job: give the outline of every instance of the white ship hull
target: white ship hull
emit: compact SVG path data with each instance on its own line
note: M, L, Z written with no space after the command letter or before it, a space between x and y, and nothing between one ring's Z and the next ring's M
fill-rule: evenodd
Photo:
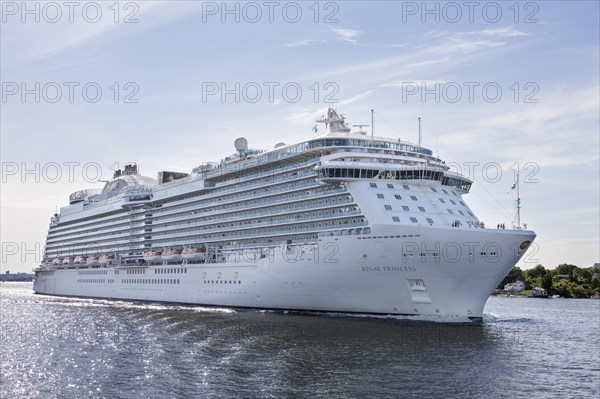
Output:
M285 245L275 248L264 258L254 261L245 260L242 255L236 262L212 264L191 264L160 266L41 271L36 276L34 291L40 294L168 302L237 307L367 313L482 318L485 303L490 293L520 258L519 243L535 238L534 232L520 230L456 231L447 228L403 228L401 234L381 230L370 237L343 236L323 238L318 247Z
M269 151L250 149L245 138L235 140L236 153L215 164L201 164L188 174L160 171L156 180L140 174L135 164L126 164L123 171L117 169L100 193L92 189L77 191L69 196L69 204L51 218L42 264L36 271L35 292L43 294L171 302L234 307L482 318L486 298L518 261L536 235L521 229L519 219L512 230L504 230L504 223L497 224L497 229L487 229L464 201L473 181L453 171L429 149L393 138L366 137L360 132L352 133L343 116L331 109L319 122L325 123L329 133L293 145L279 144ZM74 257L100 256L98 268L70 265ZM187 254L193 248L204 252ZM63 266L51 266L62 261Z

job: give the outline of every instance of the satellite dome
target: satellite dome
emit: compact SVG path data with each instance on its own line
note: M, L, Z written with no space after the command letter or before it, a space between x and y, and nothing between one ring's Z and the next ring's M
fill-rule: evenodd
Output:
M240 137L235 140L234 145L237 151L241 153L242 152L246 151L248 148L248 141L244 137Z
M280 142L276 144L274 148L276 149L279 148L286 146L287 145L283 142Z

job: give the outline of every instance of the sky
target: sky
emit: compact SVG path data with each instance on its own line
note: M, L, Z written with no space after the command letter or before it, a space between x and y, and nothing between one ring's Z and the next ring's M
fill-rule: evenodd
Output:
M314 137L315 120L332 104L352 125L369 124L374 109L376 135L418 141L418 117L422 117L423 145L475 182L465 199L480 219L493 226L513 223L515 191L508 192L519 170L523 222L538 234L534 245L518 265L527 269L539 263L550 269L567 262L586 268L599 261L600 63L598 1L478 2L421 2L363 1L285 2L106 1L102 2L1 2L0 45L0 135L2 170L1 211L2 272L29 272L39 263L51 214L68 203L68 194L81 189L98 187L126 162L136 162L143 174L155 177L159 170L187 172L201 163L218 161L234 152L233 141L246 136L251 148L272 149L277 142L294 143Z

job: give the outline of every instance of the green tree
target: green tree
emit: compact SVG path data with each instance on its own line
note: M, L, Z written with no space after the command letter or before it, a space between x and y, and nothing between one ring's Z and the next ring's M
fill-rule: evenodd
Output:
M567 280L561 280L557 282L556 282L553 287L558 292L561 297L567 298L571 298L572 296L571 292L571 288L573 284Z
M578 298L587 298L586 291L582 286L578 285L574 285L570 287L570 292L573 297Z
M577 269L577 266L570 264L561 264L554 270L555 274L565 275L569 275L572 279L574 270Z
M592 274L590 270L586 269L575 268L574 273L574 278L578 281L579 279L577 278L581 277L583 281L583 282L588 283L592 282L591 281Z
M535 268L528 269L524 271L525 275L525 277L533 280L534 279L539 277L543 277L547 274L547 270L545 269L543 265L539 264L534 267Z
M547 289L545 290L550 290L552 287L553 282L552 275L551 273L547 273L542 279L542 288Z

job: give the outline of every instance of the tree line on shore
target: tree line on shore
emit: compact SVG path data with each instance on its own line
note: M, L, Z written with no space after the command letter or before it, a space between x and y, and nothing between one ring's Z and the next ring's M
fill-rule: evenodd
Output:
M560 264L554 269L546 269L543 265L539 264L530 269L523 270L515 265L498 286L497 289L503 290L505 285L511 283L518 281L523 281L525 285L525 290L530 290L536 287L545 289L549 295L559 295L566 298L588 298L600 296L600 270L593 267L583 268L570 264Z

